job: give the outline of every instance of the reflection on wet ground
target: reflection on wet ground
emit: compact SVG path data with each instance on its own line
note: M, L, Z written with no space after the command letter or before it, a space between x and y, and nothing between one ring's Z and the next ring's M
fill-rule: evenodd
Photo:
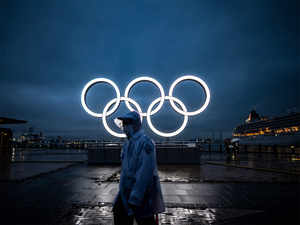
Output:
M189 165L176 165L158 166L163 180L168 177L168 173L174 182L161 182L164 200L167 208L165 213L160 214L161 224L193 225L198 224L225 224L235 225L282 224L298 224L299 206L299 183L289 182L288 176L283 174L231 167L206 165L197 166ZM102 166L94 166L83 164L79 164L45 175L36 177L20 183L8 182L2 182L0 186L1 198L0 212L2 213L0 224L47 224L70 225L81 224L88 225L111 224L112 220L111 204L118 191L118 183L109 180L118 179L120 167L108 165ZM190 177L196 178L203 177L205 182L185 182ZM222 182L209 182L210 178ZM277 178L279 182L273 182L273 178ZM12 211L16 215L11 217ZM248 223L249 218L254 221ZM236 222L231 223L232 219Z
M217 153L209 153L201 155L201 162L204 163L209 161L222 162L230 164L237 165L247 166L253 168L261 168L274 169L285 170L289 172L300 172L300 155L298 154L266 153L246 153L232 154L220 153L217 157Z
M300 156L288 154L272 154L268 153L256 154L251 153L247 154L230 155L222 153L206 153L201 154L200 165L159 165L158 167L164 199L167 207L165 212L159 215L161 224L187 225L212 224L216 225L223 224L238 225L277 224L298 224L297 217L299 210L299 190L300 176L293 174L285 174L274 171L240 168L235 166L246 166L250 168L272 168L289 172L295 172L300 171ZM66 225L108 225L112 224L111 202L117 194L120 176L120 166L116 165L94 166L83 163L57 170L56 169L62 167L64 163L53 164L55 168L48 163L12 162L11 171L18 171L19 177L27 175L35 178L19 183L1 183L0 192L5 193L0 200L4 202L0 207L0 212L4 212L0 222L6 221L10 224L46 224L51 220L51 224ZM68 155L64 152L47 150L46 153L42 151L36 152L29 151L13 157L26 160L65 160L69 157L85 157L83 153L78 154L72 153ZM19 216L13 217L9 216L12 210ZM223 165L216 165L208 164L209 160ZM294 223L284 223L288 219ZM260 217L261 221L256 221L256 217ZM229 162L233 166L226 166ZM57 171L52 174L48 171ZM248 223L249 218L254 220ZM269 222L271 217L273 223ZM238 218L235 222L230 222ZM282 221L277 222L278 218Z
M274 172L268 171L261 171L257 170L224 166L216 165L204 164L202 165L176 165L176 167L173 165L159 165L158 170L161 183L162 182L187 183L217 182L251 182L274 183L278 182L287 183L300 183L300 175L288 174ZM108 182L119 182L120 178L120 170L107 179ZM244 165L240 163L239 165Z
M284 170L290 172L299 172L300 174L300 156L294 155L281 155L267 154L263 155L257 154L259 155L252 155L252 156L245 159L243 155L238 155L234 157L233 156L233 160L226 160L227 163L231 163L249 167L254 168L262 168L273 169Z
M226 221L230 219L239 217L264 212L259 210L239 209L213 208L199 209L195 208L171 207L167 207L164 213L159 214L159 219L160 225L200 225L221 224ZM112 225L113 221L112 206L101 202L98 206L80 205L76 205L74 204L71 211L65 213L60 219L59 225L67 224L72 225L89 225L93 224L104 225Z
M182 183L199 182L286 182L299 182L300 177L295 175L300 174L300 156L291 154L257 153L251 153L229 154L217 152L203 152L200 161L201 165L175 165L159 165L159 175L162 182L178 182ZM86 159L86 152L82 150L55 150L51 149L35 150L20 150L16 149L14 155L14 159L20 163L13 163L5 176L0 174L0 180L7 180L12 179L16 180L38 175L53 170L52 167L47 167L46 162L56 161L62 162L70 160L72 162ZM248 170L244 168L232 168L224 164L229 164L233 166L242 166L250 168L276 169L285 172L290 172L295 174L288 174L272 173L266 171L258 172L254 170ZM118 182L121 174L117 173L110 177L107 181L112 182ZM207 163L223 163L224 165L208 165ZM99 177L94 177L95 182L100 184ZM36 160L34 165L28 162ZM63 168L63 163L58 166ZM19 162L24 160L24 164ZM18 174L16 175L9 175L11 174Z
M201 210L199 209L177 208L167 208L165 213L160 214L159 220L161 225L202 225L217 224L221 224L229 219L262 212L257 210L229 209L213 208L209 208Z
M200 164L202 165L209 161L216 162L221 162L233 165L242 166L246 166L252 168L260 168L273 169L284 170L288 172L293 172L300 173L300 155L295 154L271 153L248 153L242 152L238 154L229 154L222 152L203 152L199 160ZM19 161L29 162L32 161L87 161L87 150L79 150L65 149L61 150L53 149L38 149L34 150L30 149L16 149L14 148L12 153L12 162ZM178 176L176 175L169 174L170 176L161 181L196 182L201 181L198 176L194 176L190 173L189 180L178 180ZM168 171L169 173L173 171Z

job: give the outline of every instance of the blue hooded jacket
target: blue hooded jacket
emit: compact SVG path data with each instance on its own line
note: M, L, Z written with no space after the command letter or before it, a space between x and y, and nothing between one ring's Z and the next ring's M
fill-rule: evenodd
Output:
M154 143L150 138L146 136L141 128L140 118L132 115L137 112L131 112L126 115L126 118L130 117L133 119L135 128L137 128L135 133L124 143L121 155L122 166L121 169L121 174L118 194L112 204L115 205L117 198L121 197L123 205L129 216L134 215L140 218L150 216L154 214L164 212L165 210L157 168L156 159L156 152ZM135 209L130 208L129 204L137 206Z

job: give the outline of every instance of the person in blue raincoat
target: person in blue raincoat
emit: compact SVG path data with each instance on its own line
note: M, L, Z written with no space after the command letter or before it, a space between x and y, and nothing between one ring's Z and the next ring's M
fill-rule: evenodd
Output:
M161 190L160 182L157 170L155 144L150 138L146 136L141 128L141 123L140 116L137 112L133 111L123 116L118 118L122 123L122 127L127 137L127 141L124 143L121 155L121 159L122 163L120 180L119 191L113 203L114 223L116 225L132 225L134 218L139 225L154 225L158 223L154 215L165 211L165 207Z

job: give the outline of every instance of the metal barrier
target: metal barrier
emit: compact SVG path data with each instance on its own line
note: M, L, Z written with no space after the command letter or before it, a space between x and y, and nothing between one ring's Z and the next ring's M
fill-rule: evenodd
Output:
M173 144L167 143L169 144L157 144L156 146L157 164L201 164L201 154L204 152L218 152L223 153L224 146L221 144L211 144L190 146L185 144ZM91 164L121 164L120 157L122 146L122 144L118 143L113 144L107 145L103 144L98 146L100 148L95 148L95 147L88 149L88 163Z

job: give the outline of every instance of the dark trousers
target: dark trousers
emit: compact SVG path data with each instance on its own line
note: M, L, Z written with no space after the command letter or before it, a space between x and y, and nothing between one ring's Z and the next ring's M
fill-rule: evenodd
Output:
M113 210L114 218L114 225L133 225L134 220L134 216L128 216L127 212L126 211L120 198L121 197L119 197L116 202ZM148 217L144 218L135 218L138 225L157 225L153 214L153 216Z

